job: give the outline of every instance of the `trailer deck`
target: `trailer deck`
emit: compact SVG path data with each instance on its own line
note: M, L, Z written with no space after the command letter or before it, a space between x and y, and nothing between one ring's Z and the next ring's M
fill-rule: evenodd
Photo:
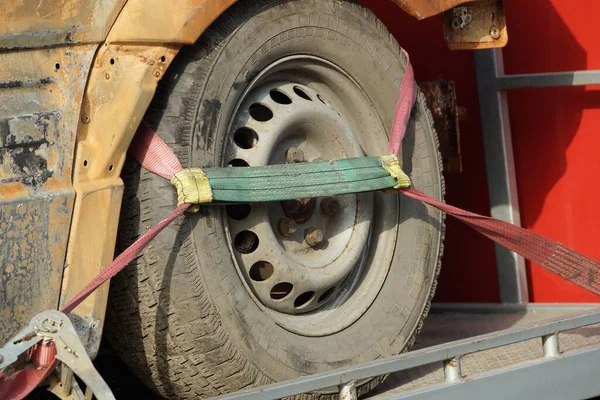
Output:
M413 350L401 355L365 364L218 397L218 399L275 399L327 388L349 389L355 381L389 373L387 380L365 399L454 399L475 398L498 399L513 398L576 399L591 398L600 394L600 381L597 376L600 366L600 310L590 305L563 306L559 305L511 306L501 305L480 306L475 305L437 305L431 312Z

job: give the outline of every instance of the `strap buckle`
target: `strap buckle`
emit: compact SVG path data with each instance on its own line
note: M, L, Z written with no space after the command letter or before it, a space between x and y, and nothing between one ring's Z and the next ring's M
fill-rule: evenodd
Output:
M114 396L106 383L95 368L84 347L72 323L67 315L59 311L53 310L46 310L33 317L27 327L14 336L7 344L0 349L0 370L6 377L21 369L34 368L50 368L54 363L54 359L61 361L61 375L69 381L62 383L64 387L72 388L74 380L73 372L87 385L86 392L91 391L99 400L115 400Z

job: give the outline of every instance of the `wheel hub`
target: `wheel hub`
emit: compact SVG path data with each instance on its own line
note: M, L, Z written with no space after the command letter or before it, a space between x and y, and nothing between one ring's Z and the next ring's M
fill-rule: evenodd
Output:
M373 210L372 195L343 195L335 198L300 199L278 203L228 206L229 224L235 256L249 287L265 306L285 314L301 314L318 309L333 299L350 273L360 260L367 246ZM242 102L233 123L231 139L226 152L230 166L262 165L324 160L362 156L363 152L348 123L322 94L305 85L294 83L271 82L253 89Z

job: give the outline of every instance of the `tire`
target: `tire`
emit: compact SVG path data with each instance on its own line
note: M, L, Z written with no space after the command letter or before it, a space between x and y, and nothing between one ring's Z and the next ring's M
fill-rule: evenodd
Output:
M168 398L204 398L397 354L411 347L427 313L435 288L442 254L444 227L443 213L406 198L375 193L393 204L392 232L394 236L389 259L370 259L365 271L385 271L380 286L361 286L366 279L345 292L349 303L360 289L372 297L361 314L349 323L339 312L330 322L343 327L325 334L302 334L286 326L284 319L313 318L311 312L305 316L284 315L264 307L248 288L232 254L226 213L221 206L204 206L199 213L180 218L158 236L136 261L112 280L105 334L126 363L151 389ZM305 0L301 1L249 0L236 3L207 30L195 45L182 50L161 83L145 119L174 150L184 166L220 166L227 163L226 152L231 122L245 90L267 65L291 54L309 54L336 65L346 72L367 97L383 129L372 129L373 147L366 153L383 154L391 125L399 83L407 65L398 45L372 13L356 3L338 0ZM122 174L125 186L117 247L124 249L177 205L170 183L141 169L129 159ZM431 116L421 94L411 116L402 152L403 167L418 189L442 200L444 191L441 162ZM359 393L367 393L383 379L379 378L359 383ZM338 398L333 390L300 398Z

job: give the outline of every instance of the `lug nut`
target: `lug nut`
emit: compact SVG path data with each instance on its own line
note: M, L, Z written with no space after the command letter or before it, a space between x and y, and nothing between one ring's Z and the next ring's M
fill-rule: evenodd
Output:
M324 238L323 232L319 229L314 228L310 228L305 231L305 241L310 247L314 247L323 242Z
M321 201L321 210L325 216L332 216L336 214L339 210L339 203L337 199L330 197L326 198Z
M294 220L287 218L282 218L279 222L279 230L282 235L287 237L292 235L297 232L297 224Z
M286 162L289 163L301 163L305 161L305 159L304 152L300 149L294 147L290 147L286 152Z
M307 199L300 199L283 201L281 202L284 214L289 218L293 220L298 224L303 224L307 222L312 216L317 205L317 200L314 198Z

